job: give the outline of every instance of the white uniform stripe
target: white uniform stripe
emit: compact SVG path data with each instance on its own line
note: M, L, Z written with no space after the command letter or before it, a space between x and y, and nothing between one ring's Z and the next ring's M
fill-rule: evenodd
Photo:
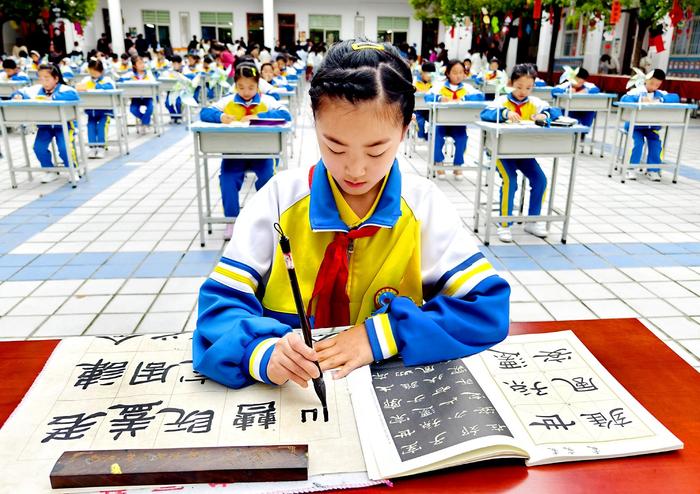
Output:
M278 338L270 338L258 344L256 353L255 358L252 364L253 377L258 381L262 381L260 365L262 361L263 357L268 349L277 342Z
M231 288L245 293L254 294L254 292L249 285L238 281L224 275L213 271L210 275L210 278L223 284Z

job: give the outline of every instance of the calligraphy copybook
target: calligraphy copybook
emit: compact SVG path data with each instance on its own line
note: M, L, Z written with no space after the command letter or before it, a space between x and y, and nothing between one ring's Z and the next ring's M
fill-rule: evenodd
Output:
M391 478L497 458L524 458L528 466L571 461L613 458L681 449L684 445L633 398L595 358L570 330L552 333L509 336L502 344L468 358L415 367L405 367L399 359L361 369L350 374L347 378L356 417L363 417L357 424L369 479Z

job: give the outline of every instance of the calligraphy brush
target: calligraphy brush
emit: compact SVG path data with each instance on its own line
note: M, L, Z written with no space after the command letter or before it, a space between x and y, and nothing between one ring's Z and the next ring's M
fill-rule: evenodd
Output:
M285 235L279 223L275 223L274 227L280 236L280 245L289 277L293 295L297 311L300 321L303 337L307 346L313 348L313 343L311 335L311 330L308 318L304 308L303 301L297 277L291 252L291 246L289 238ZM326 394L326 390L322 372L319 365L316 361L315 364L319 371L319 377L312 379L315 391L321 402L323 409L324 422L329 421Z

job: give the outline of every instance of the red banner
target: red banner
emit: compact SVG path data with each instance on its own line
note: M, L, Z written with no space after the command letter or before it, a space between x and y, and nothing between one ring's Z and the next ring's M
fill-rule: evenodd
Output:
M534 0L533 11L533 19L537 20L541 19L542 7L542 0Z
M610 24L613 25L617 24L617 22L619 22L621 14L621 7L620 0L613 0L611 8L610 19Z

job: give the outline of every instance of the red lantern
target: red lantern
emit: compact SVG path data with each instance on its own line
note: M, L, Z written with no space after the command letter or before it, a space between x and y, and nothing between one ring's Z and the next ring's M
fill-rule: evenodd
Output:
M617 24L617 22L619 22L621 15L621 8L620 1L618 0L613 0L611 8L610 19L610 24L613 25Z

